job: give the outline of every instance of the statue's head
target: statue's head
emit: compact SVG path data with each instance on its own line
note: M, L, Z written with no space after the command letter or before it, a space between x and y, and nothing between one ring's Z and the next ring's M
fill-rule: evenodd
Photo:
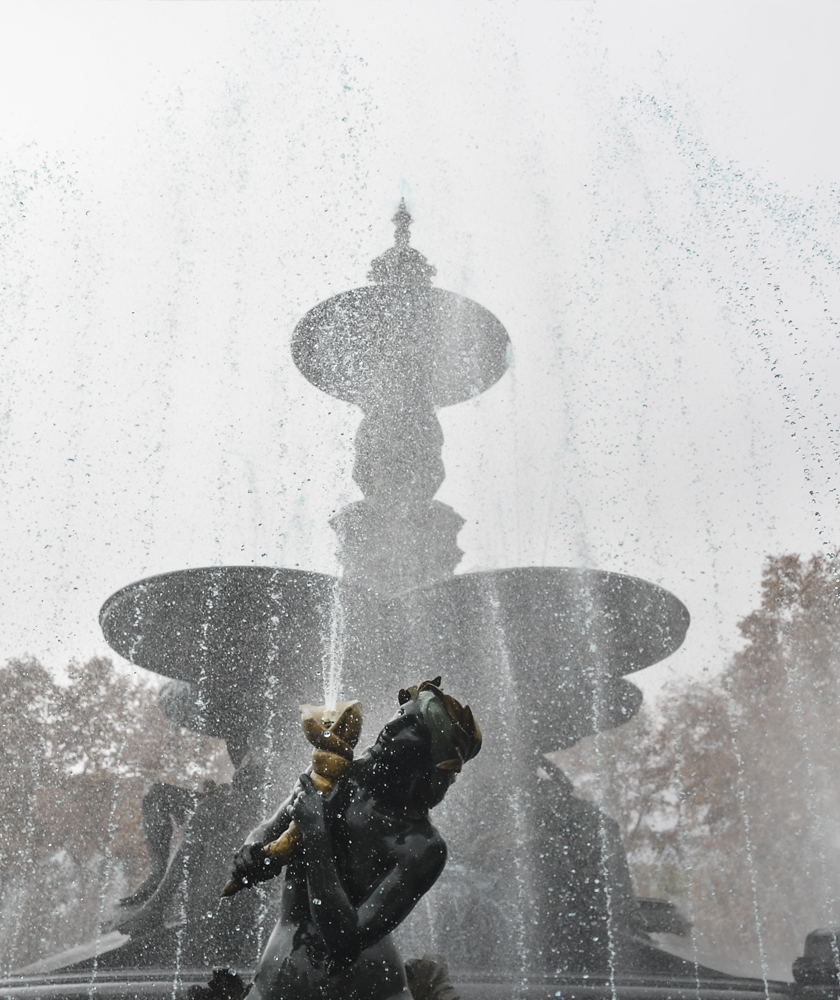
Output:
M442 680L438 677L401 691L399 695L400 707L397 713L384 727L371 751L374 761L396 778L397 774L403 776L412 798L427 809L439 803L465 763L479 752L482 739L480 730L468 706L462 706L455 698L443 692L440 686Z
M422 682L419 686L401 690L398 697L401 707L416 703L423 719L430 731L432 759L437 769L457 773L461 771L464 763L476 756L481 748L482 735L469 706L463 706L452 696L443 692L441 688L441 676L433 680Z

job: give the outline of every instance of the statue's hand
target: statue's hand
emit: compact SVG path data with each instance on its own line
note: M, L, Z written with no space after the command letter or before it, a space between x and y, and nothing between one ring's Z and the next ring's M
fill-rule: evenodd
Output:
M246 844L234 855L232 873L235 878L246 884L264 881L276 875L280 866L266 855L261 844Z
M303 774L295 785L295 793L291 808L293 818L303 834L305 840L308 834L316 834L325 828L324 798L315 788L308 775Z

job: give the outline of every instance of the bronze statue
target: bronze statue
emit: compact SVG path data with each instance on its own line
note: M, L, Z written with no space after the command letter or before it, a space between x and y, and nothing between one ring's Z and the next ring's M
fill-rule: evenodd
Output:
M400 710L384 727L373 746L355 759L347 772L324 796L318 792L310 776L303 774L275 815L252 832L235 858L233 877L246 885L278 873L281 863L263 848L280 837L294 820L300 838L287 864L281 916L258 965L248 1000L411 1000L404 968L390 935L439 877L446 860L446 844L429 819L429 810L441 802L463 764L479 751L482 737L470 710L442 691L439 678L400 692Z
M158 891L170 868L172 842L177 827L191 828L192 821L201 806L205 809L217 807L231 787L206 779L200 791L195 791L165 782L154 782L147 788L142 800L143 826L149 862L150 873L137 889L118 900L118 906L129 910L147 903ZM252 792L256 780L265 780L265 776L255 766L254 756L244 739L229 734L226 739L227 752L235 771L233 785L242 791L250 784ZM159 898L168 902L172 894L166 885ZM151 923L159 922L162 913L157 912ZM175 718L176 723L183 724L183 719ZM188 842L194 838L186 836ZM180 870L177 864L174 871Z
M237 907L218 913L218 886L228 868L230 852L261 812L260 797L268 779L262 755L243 746L239 754L228 740L228 751L237 768L230 784L205 785L203 792L195 793L161 784L152 786L144 799L144 818L152 870L148 879L130 896L123 899L109 927L131 936L131 952L121 949L118 961L143 961L147 950L160 949L173 913L191 928L190 939L181 949L183 960L200 965L207 961L237 962L241 950L237 925L242 926L244 912L257 909L258 900L237 900ZM173 825L184 817L184 833L170 859Z

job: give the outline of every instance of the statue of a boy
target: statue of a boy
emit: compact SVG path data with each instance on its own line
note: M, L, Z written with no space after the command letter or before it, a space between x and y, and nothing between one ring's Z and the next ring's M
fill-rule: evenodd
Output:
M245 882L259 881L267 866L262 846L276 839L295 820L303 841L286 869L281 915L261 959L247 1000L411 1000L402 963L390 935L437 880L446 862L446 844L429 819L429 810L441 802L463 764L479 751L482 737L470 710L440 689L440 678L400 692L400 710L384 727L373 746L354 760L351 771L324 797L304 774L274 816L252 832L235 859L234 876Z

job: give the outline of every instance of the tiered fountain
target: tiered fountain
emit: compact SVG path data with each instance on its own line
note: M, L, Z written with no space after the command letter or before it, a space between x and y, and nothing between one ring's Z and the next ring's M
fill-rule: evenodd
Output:
M448 689L472 706L485 732L485 748L435 818L450 846L450 868L402 930L403 947L444 952L464 997L512 995L557 996L556 989L608 991L663 975L697 994L704 978L721 976L671 956L652 945L644 905L634 897L616 825L596 809L572 796L570 783L541 756L631 719L641 704L641 692L623 677L673 654L687 633L689 613L673 595L640 579L595 570L533 567L454 575L461 553L455 541L464 519L434 497L444 479L438 409L477 396L505 375L510 345L504 326L481 305L431 285L435 270L409 243L410 216L402 204L395 217L396 244L373 262L369 285L331 297L308 312L295 329L291 352L298 368L316 388L360 407L364 414L356 439L354 478L365 496L333 518L343 569L341 578L281 568L230 567L184 570L132 583L107 599L100 617L110 647L131 662L172 679L161 704L176 721L227 740L237 769L233 788L210 793L201 802L158 890L123 921L75 970L112 980L119 968L180 970L215 965L253 966L273 916L271 886L218 903L232 851L306 764L306 749L298 731L296 704L320 699L324 675L331 678L334 696L362 699L368 739L393 709L398 688L441 673Z

